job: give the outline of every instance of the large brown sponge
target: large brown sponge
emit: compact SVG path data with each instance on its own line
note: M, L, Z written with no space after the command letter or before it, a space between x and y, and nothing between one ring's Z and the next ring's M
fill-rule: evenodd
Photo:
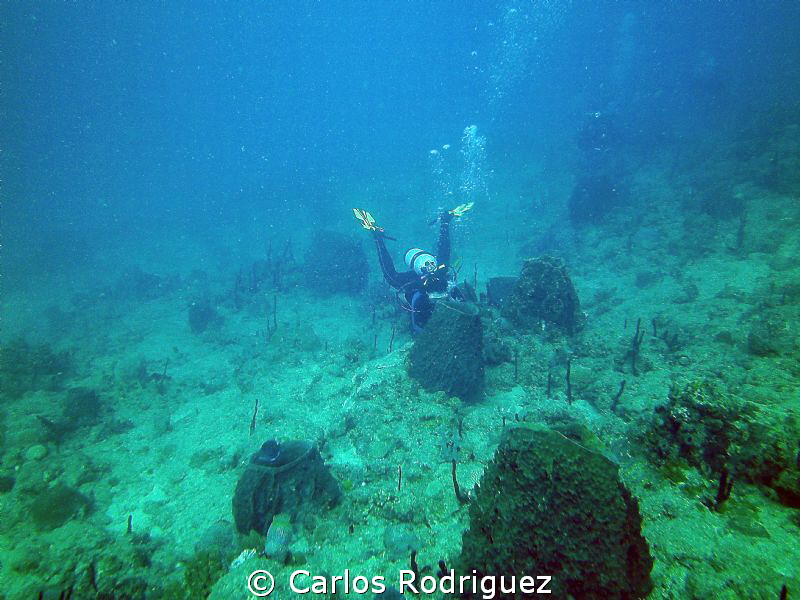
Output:
M520 426L506 431L493 459L483 476L474 501L470 507L470 526L463 536L462 551L455 574L493 577L552 576L550 598L613 599L644 598L652 587L650 573L653 563L646 540L641 533L641 520L637 502L619 479L617 466L602 455L587 449L551 429ZM516 596L499 594L509 599ZM463 597L473 597L468 591Z
M502 314L518 327L525 329L533 329L545 322L556 326L571 336L581 328L583 319L577 294L564 264L560 259L547 256L538 258L525 260L521 273L513 289L503 303Z
M467 402L478 401L482 396L484 387L483 342L483 328L478 307L470 302L459 303L441 300L437 304L431 317L422 332L417 335L410 353L409 374L429 392L444 391L449 395L458 397Z

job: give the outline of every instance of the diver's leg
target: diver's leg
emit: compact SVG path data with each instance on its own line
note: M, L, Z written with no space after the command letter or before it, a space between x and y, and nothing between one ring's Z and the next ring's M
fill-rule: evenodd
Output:
M391 257L386 246L382 232L375 231L373 234L376 246L380 266L385 279L389 285L398 290L405 282L403 277L396 271Z
M423 328L430 318L433 311L433 304L425 293L421 291L416 291L408 297L408 303L411 308L411 333L419 333Z
M448 212L444 212L440 218L440 222L439 235L437 247L437 254L436 258L439 265L444 264L449 266L451 251L450 234L449 225L450 227L450 222L453 218L452 214Z
M433 312L434 304L423 291L416 291L411 294L407 295L407 300L411 310L410 317L411 330L413 334L419 333L424 327Z

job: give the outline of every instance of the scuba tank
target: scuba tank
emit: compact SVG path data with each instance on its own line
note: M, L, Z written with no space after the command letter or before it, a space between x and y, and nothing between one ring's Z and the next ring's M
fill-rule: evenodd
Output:
M405 263L408 268L421 276L426 275L434 271L438 265L435 257L429 253L417 248L410 248L405 255Z

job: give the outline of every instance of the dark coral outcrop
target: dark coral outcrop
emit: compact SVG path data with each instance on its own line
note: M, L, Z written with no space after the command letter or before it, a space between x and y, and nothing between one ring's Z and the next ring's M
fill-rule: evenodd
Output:
M689 465L714 478L723 472L729 472L733 479L767 486L775 490L781 502L789 506L800 506L800 473L797 441L800 437L800 424L793 414L774 413L757 404L740 398L707 381L700 380L690 382L684 386L672 385L667 403L658 407L643 436L643 441L652 461L663 467Z

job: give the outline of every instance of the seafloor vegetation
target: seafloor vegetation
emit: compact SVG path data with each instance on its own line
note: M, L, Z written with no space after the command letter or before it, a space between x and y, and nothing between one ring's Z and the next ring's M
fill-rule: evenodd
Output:
M469 568L489 543L511 564L519 547L544 549L545 532L524 507L556 491L570 500L547 505L552 523L583 502L603 502L593 510L610 515L572 534L557 562L568 573L592 536L619 517L614 493L599 500L575 481L613 481L618 463L625 507L636 503L647 550L642 550L636 518L624 520L639 555L627 592L655 598L778 598L782 588L800 591L800 424L798 420L800 297L800 127L795 119L767 120L738 139L640 157L613 186L597 174L547 176L538 165L506 165L515 175L493 181L493 198L475 206L467 226L456 224L455 254L462 257L461 278L475 290L479 317L431 324L464 350L442 369L424 336L409 337L406 315L387 293L366 239L343 233L357 228L344 209L340 221L293 236L274 233L268 249L248 261L207 261L157 273L144 262L128 266L115 282L72 296L35 315L39 335L12 326L0 352L0 598L55 598L71 589L74 597L247 598L246 573L268 567L279 581L297 567L328 575L345 570L392 579L401 567L434 574L444 565ZM269 439L303 442L292 457L312 461L277 507L273 532L266 522L243 534L234 523L235 493L240 493L237 519L257 521L258 503L247 504L263 480L241 483L251 456ZM529 492L514 496L501 483L514 448L491 459L509 430L542 425L583 446L571 463L559 442L543 437L531 468ZM531 527L510 530L487 514L497 485L498 511L519 509ZM269 445L259 455L260 477L281 460L294 461ZM422 219L392 213L400 228L431 236ZM359 190L342 190L342 206L365 204ZM492 278L521 275L516 283ZM23 299L5 298L8 310ZM320 500L319 489L336 487Z

